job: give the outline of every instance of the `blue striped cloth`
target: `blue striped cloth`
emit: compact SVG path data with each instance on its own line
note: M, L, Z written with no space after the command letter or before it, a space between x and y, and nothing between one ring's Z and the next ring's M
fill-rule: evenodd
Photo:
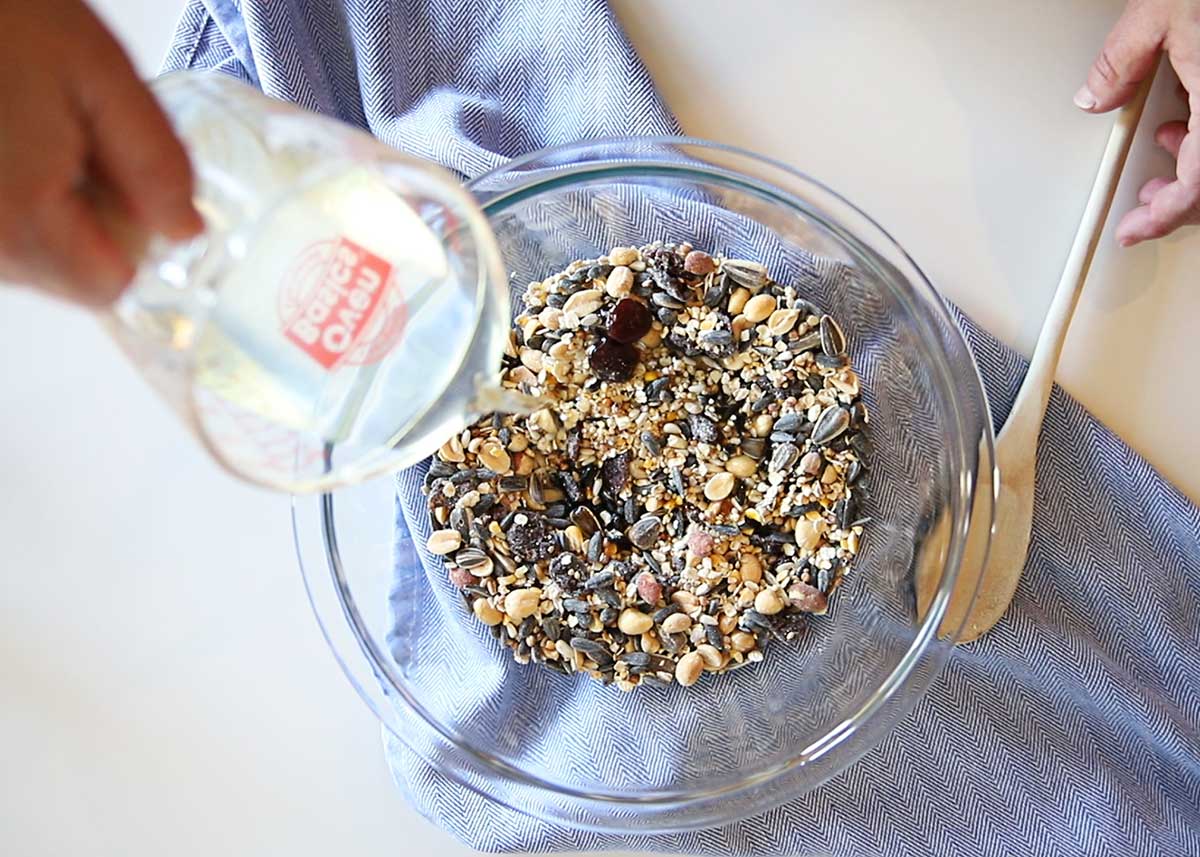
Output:
M397 781L420 812L476 849L517 852L616 849L716 854L881 855L1200 855L1200 511L1069 396L1055 389L1039 449L1039 476L1031 555L1009 615L982 643L956 652L943 676L917 708L879 747L831 783L761 817L718 829L658 837L600 835L558 827L502 808L445 779L394 741L387 751ZM366 127L388 143L471 176L535 148L593 136L675 132L674 121L603 0L346 0L344 17L325 0L192 0L180 22L165 68L215 68L256 84L269 93ZM1004 421L1026 366L1020 356L962 318L999 424ZM401 497L400 527L421 508L419 496Z

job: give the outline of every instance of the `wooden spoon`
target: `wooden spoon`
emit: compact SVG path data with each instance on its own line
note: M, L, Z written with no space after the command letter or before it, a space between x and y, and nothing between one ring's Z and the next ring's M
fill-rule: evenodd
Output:
M1153 79L1153 74L1143 84L1135 98L1120 111L1115 120L1090 195L1064 269L1035 346L1030 365L1007 420L995 443L995 459L1000 478L990 550L975 525L964 552L963 570L941 625L942 636L952 635L961 627L957 643L972 642L991 629L1007 610L1023 571L1030 541L1035 488L1037 442L1065 338L1106 221ZM922 568L917 575L918 606L922 616L929 607L936 585L935 575ZM976 488L975 520L984 520L990 484L987 473ZM948 520L938 522L930 535L936 542L939 531L948 540ZM983 568L978 578L969 573L971 569ZM929 556L935 563L939 551Z

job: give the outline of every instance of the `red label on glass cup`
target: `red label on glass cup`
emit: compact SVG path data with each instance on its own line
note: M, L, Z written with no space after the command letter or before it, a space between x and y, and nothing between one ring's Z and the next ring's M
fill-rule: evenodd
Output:
M335 240L318 242L306 248L290 271L280 290L279 308L285 336L324 368L329 369L340 363L365 364L378 361L402 335L406 314L404 303L392 280L392 266L382 258L347 238L341 237Z

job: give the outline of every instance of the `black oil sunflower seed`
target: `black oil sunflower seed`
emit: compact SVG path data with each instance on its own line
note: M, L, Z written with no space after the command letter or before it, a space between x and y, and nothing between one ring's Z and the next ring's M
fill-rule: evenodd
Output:
M680 612L680 608L674 604L670 604L655 612L652 616L653 621L657 624L661 624L662 621L673 614Z
M604 532L597 530L590 538L587 545L587 558L590 563L598 563L604 552Z
M615 578L614 572L610 569L606 568L590 576L585 582L583 587L585 591L593 591L600 588L611 586Z
M652 456L657 457L662 454L662 446L658 437L653 432L647 431L643 431L640 436L643 444Z
M723 653L726 648L724 642L724 637L717 625L704 625L706 636L709 643Z

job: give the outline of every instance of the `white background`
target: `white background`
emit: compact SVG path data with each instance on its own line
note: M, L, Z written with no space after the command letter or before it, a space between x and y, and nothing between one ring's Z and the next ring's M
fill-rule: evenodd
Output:
M405 807L389 781L374 720L343 680L309 613L292 552L287 500L233 483L214 468L84 314L19 292L0 289L0 474L0 853L18 855L469 854ZM1107 132L1107 121L1078 115L1069 100L1119 3L1100 0L966 4L949 0L719 3L715 0L617 0L617 8L688 131L765 152L797 165L846 193L893 231L940 287L1006 340L1028 349L1061 265ZM1102 250L1060 373L1067 386L1194 497L1200 496L1200 451L1196 444L1200 249L1195 235L1132 251ZM104 0L98 4L149 74L160 58L177 6L161 0ZM1140 179L1170 165L1142 139L1127 172ZM1176 107L1159 92L1148 119ZM1121 197L1127 205L1138 182L1126 182Z

